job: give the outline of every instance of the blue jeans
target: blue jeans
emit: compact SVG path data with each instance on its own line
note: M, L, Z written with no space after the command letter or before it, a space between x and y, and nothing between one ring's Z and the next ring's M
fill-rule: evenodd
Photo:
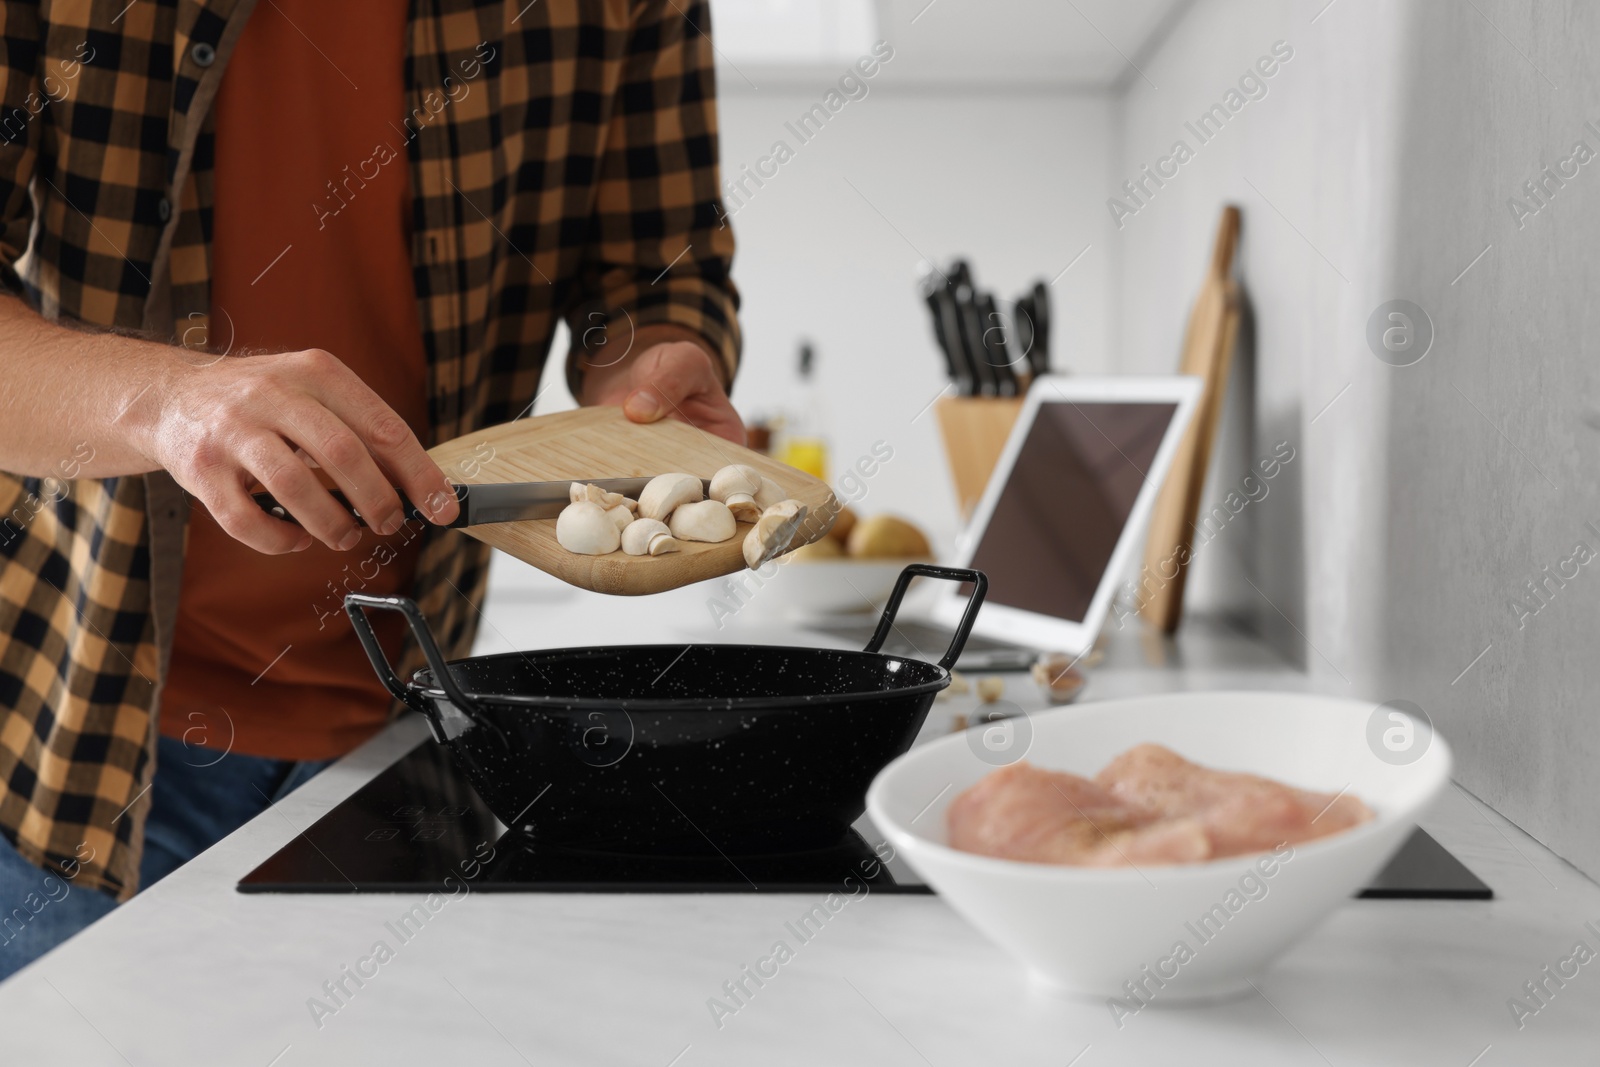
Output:
M140 888L147 888L254 817L328 766L331 761L303 762L278 760L198 748L164 736L158 739L157 762L140 871ZM61 872L44 870L23 859L5 838L0 835L0 981L111 911L117 904L111 893L73 885Z

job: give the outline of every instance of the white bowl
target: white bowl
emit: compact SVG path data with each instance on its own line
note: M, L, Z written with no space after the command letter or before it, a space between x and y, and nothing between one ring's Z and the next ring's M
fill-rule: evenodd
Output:
M957 851L946 844L945 815L951 799L995 768L1000 758L980 740L992 723L912 749L880 771L868 793L868 812L893 846L955 910L1044 982L1073 993L1117 999L1112 1009L1134 1014L1144 1006L1248 993L1250 979L1361 888L1407 838L1417 817L1448 783L1452 757L1445 742L1426 725L1413 722L1413 761L1399 766L1382 758L1384 730L1397 726L1389 706L1302 694L1226 692L1182 694L1104 702L1041 713L1012 724L1014 749L1021 749L1031 728L1026 751L1007 752L1005 762L1024 757L1037 766L1091 777L1117 754L1141 742L1157 742L1206 767L1262 774L1295 786L1334 793L1347 789L1374 809L1376 819L1351 830L1292 847L1283 860L1266 853L1194 864L1104 870L1022 863Z
M759 612L776 615L811 617L825 615L876 612L886 602L902 570L919 559L870 559L824 558L816 560L792 560L780 556L776 575L764 581L760 594L749 601Z

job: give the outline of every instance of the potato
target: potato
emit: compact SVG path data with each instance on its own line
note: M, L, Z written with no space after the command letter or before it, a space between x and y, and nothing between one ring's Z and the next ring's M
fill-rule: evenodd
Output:
M816 562L842 558L845 553L840 543L825 536L818 540L798 548L787 554L787 558L795 562Z
M929 542L918 528L906 521L891 515L881 514L857 522L848 538L848 555L857 558L887 558L928 557L932 554Z
M835 541L842 546L846 545L850 534L857 523L857 516L849 506L842 506L837 514L834 524L829 531L826 537Z

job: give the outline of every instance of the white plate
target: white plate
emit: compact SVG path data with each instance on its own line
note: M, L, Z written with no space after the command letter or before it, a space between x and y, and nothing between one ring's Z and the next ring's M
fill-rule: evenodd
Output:
M1112 1010L1135 1014L1145 1006L1248 992L1250 979L1361 888L1405 840L1420 813L1448 783L1452 757L1445 742L1424 724L1412 723L1412 750L1396 754L1383 746L1384 731L1405 725L1388 706L1301 694L1245 692L1180 694L1100 703L1041 713L1012 723L1009 752L991 724L918 747L895 760L876 777L867 797L871 817L893 846L954 909L1043 981L1074 993L1117 999ZM1158 742L1205 766L1265 775L1295 786L1334 793L1347 789L1376 811L1372 823L1293 847L1278 861L1269 853L1196 864L1103 870L1014 862L954 850L946 844L945 813L952 799L1001 763L1024 757L1037 766L1091 777L1116 755L1141 742Z

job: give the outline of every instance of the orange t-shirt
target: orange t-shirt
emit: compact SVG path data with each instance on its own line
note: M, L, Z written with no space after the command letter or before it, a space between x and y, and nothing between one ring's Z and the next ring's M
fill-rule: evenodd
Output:
M404 63L408 6L388 0L278 0L256 7L229 62L215 105L215 195L211 309L211 340L216 351L325 349L343 360L426 440L427 365L411 270L406 142L398 128L405 109ZM317 543L300 554L262 555L226 535L198 501L189 516L184 573L170 669L162 700L161 732L207 747L283 759L322 759L342 755L383 727L391 704L341 609L345 590L382 594L410 591L421 540L414 523L386 539L364 530L361 544L342 554ZM399 615L373 613L391 658L400 645Z

